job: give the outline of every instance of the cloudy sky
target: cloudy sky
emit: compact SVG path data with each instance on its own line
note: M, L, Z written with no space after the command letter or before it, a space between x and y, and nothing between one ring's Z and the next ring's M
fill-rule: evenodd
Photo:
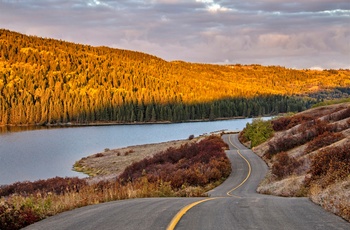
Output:
M279 65L291 68L350 68L350 0L296 0L292 1L280 0L162 0L7 0L0 0L0 27L30 35L53 38L96 46L106 46L139 51L155 55L168 61L175 60L182 60L190 62L213 63Z

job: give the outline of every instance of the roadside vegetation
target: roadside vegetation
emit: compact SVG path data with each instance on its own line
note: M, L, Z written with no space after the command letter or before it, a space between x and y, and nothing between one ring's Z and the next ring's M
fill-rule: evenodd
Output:
M314 108L297 114L272 120L271 124L275 134L265 142L252 149L265 160L270 167L270 171L257 190L262 193L284 196L306 196L316 203L328 210L350 221L350 107L350 103L338 103L332 105Z
M274 131L272 125L271 121L265 121L260 118L256 118L258 119L253 119L252 123L247 123L245 128L240 132L239 139L242 143L246 143L249 142L249 147L254 147L264 142L273 136Z
M221 181L222 178L228 177L231 171L230 163L223 150L227 146L220 137L212 136L195 144L184 145L177 149L173 148L170 148L164 152L161 152L148 159L147 158L139 162L133 164L126 168L119 178L123 183L132 182L136 181L143 177L152 183L160 180L166 183L170 183L171 187L176 190L188 186L204 186Z
M173 197L177 196L184 197L206 196L205 192L215 187L224 181L229 175L231 171L231 166L229 161L225 154L224 149L228 147L219 136L210 136L198 142L184 145L179 148L172 148L154 155L153 157L135 163L126 168L124 172L117 180L109 181L101 181L97 183L88 183L85 179L73 178L55 178L33 182L18 182L13 184L0 187L0 230L13 230L21 228L50 216L66 211L83 206L116 200L147 197Z

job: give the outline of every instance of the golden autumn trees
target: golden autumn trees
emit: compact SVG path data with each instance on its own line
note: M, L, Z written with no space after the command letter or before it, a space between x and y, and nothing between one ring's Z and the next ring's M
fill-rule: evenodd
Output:
M350 72L346 70L328 71L294 70L273 66L266 67L257 65L246 66L238 65L216 65L188 63L179 61L167 62L154 56L142 53L105 47L95 47L24 35L6 30L0 30L0 124L41 124L75 122L84 123L99 121L129 122L178 121L198 119L215 119L220 117L261 115L280 112L299 111L308 107L310 102L295 98L294 96L337 87L350 87Z

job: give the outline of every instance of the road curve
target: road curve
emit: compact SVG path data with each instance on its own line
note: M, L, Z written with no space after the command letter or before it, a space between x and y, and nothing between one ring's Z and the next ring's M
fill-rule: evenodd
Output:
M78 229L162 229L242 229L267 229L271 230L290 229L306 230L313 229L350 229L350 223L337 216L326 211L311 202L306 198L286 198L256 194L256 187L267 172L267 166L259 157L239 143L236 135L226 135L222 138L229 144L230 148L227 153L232 165L232 172L229 178L220 186L208 192L211 199L205 198L148 198L117 201L80 208L59 214L24 228L37 230L44 229Z

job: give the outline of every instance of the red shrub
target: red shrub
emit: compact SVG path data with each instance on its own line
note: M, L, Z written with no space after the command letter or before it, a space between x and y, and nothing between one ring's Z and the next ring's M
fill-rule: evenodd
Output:
M287 130L297 125L311 120L314 119L312 116L304 115L294 115L296 116L286 117L282 117L272 121L272 124L274 131L280 131Z
M286 152L282 152L278 154L277 153L276 158L274 163L272 166L272 173L278 177L280 179L290 175L292 175L295 170L299 165L299 163L295 158L289 157L287 153Z
M350 172L350 142L344 145L339 147L329 147L324 149L317 154L312 160L310 171L311 177L309 183L313 181L318 181L321 186L325 187L330 184L337 180L342 180L349 176Z
M308 144L304 152L306 154L314 151L323 147L327 146L340 140L344 138L344 135L341 133L334 133L326 132L318 136L308 143Z
M34 223L42 219L42 217L32 209L28 207L23 206L19 209L16 209L13 205L8 203L5 201L5 202L0 204L0 229L3 230L15 230L20 229L26 226Z
M350 107L349 107L333 113L334 114L331 114L329 119L333 121L337 121L345 119L350 117Z
M80 179L76 177L74 178L66 178L57 177L44 180L40 180L32 182L27 181L23 182L17 182L13 184L9 185L0 186L0 196L7 196L15 193L23 195L28 195L40 193L42 194L46 193L51 192L58 194L63 194L69 191L79 191L83 187L87 185L87 183L84 179Z
M273 155L282 151L287 151L291 149L304 144L310 141L316 137L323 134L323 133L327 132L328 127L328 123L324 121L316 120L310 120L312 121L303 122L298 129L298 133L295 135L286 135L281 137L273 142L269 142L269 147L268 154Z
M227 147L227 144L219 137L209 137L198 143L188 144L184 145L179 148L170 148L163 152L159 153L148 159L137 162L126 168L124 172L119 177L120 181L124 182L136 180L145 175L149 181L152 182L159 180L166 182L171 182L172 188L179 188L184 184L198 186L202 186L215 180L219 180L223 177L227 177L231 173L230 163L225 154L223 149ZM216 173L218 169L221 173Z

